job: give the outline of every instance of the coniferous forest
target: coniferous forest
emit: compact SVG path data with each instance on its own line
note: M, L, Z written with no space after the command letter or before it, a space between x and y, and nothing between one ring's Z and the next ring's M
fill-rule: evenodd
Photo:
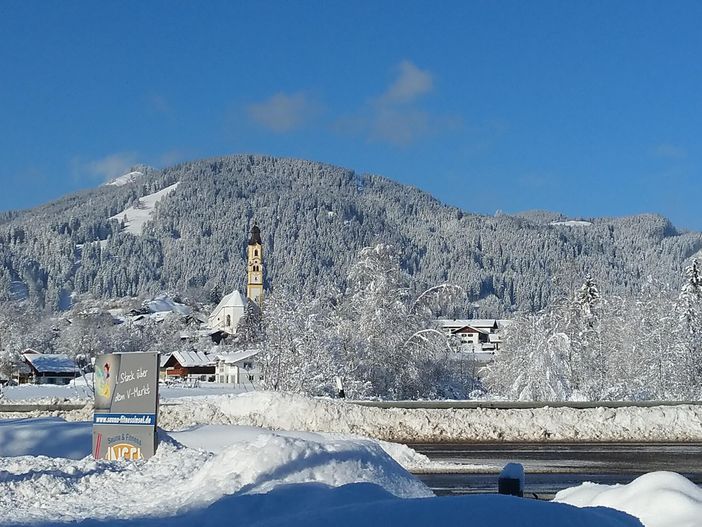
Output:
M136 166L145 176L123 186L108 185L69 196L34 209L0 213L0 301L27 297L32 304L49 311L69 307L72 294L109 298L175 292L197 299L211 299L244 285L246 239L255 220L261 226L266 262L266 290L312 299L328 287L344 288L350 265L362 247L383 243L399 248L401 268L410 275L416 292L440 283L458 284L466 293L448 316L501 317L516 312L535 312L577 289L588 274L595 278L604 293L627 297L638 293L649 276L678 290L684 268L702 248L702 233L678 231L666 218L650 214L617 218L585 218L590 224L567 224L559 213L535 211L521 214L486 216L444 205L425 192L373 175L360 175L351 170L315 162L260 156L240 155L184 163L161 170ZM125 233L118 219L110 219L145 196L178 182L178 187L159 202L142 235Z

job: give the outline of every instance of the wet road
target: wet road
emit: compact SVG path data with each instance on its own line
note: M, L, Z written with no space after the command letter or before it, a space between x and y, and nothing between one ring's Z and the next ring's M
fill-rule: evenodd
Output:
M702 443L470 443L429 444L410 444L412 448L434 460L459 465L454 473L430 474L418 474L420 478L438 494L458 494L495 491L499 471L507 462L518 462L524 465L526 475L525 484L527 494L536 494L540 497L549 497L559 490L578 485L585 481L608 484L627 483L644 473L663 470L681 473L699 485L702 485ZM471 474L469 465L480 465L484 467L479 474Z

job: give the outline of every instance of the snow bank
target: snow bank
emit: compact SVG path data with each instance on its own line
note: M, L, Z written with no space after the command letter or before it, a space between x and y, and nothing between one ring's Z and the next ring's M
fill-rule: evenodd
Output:
M315 484L335 487L366 482L381 488L385 497L415 498L432 496L431 492L396 463L374 442L345 440L320 442L262 432L252 440L234 442L216 454L163 442L154 457L148 461L134 462L95 461L88 457L78 460L43 457L0 457L0 522L39 523L55 520L67 521L146 518L180 515L209 506L226 496L241 496L271 492L281 486ZM46 423L36 423L38 428L46 430Z
M642 525L631 517L615 510L579 508L570 505L498 496L477 496L434 498L428 489L387 456L375 442L360 440L341 440L309 434L293 437L247 429L238 430L238 439L214 453L183 446L174 441L162 443L156 455L148 461L93 461L89 456L76 460L45 456L48 440L64 446L69 442L89 444L89 423L63 423L63 431L56 429L59 419L27 420L22 434L2 436L0 444L20 450L26 438L38 433L37 447L28 447L40 456L0 457L0 525L64 525L70 522L84 526L125 525L218 527L231 524L254 526L359 526L382 521L385 527L465 524L467 518L476 526L506 527L516 525L528 527L634 527ZM204 427L188 432L203 437L217 435L215 428Z
M451 441L702 441L702 406L690 405L650 407L596 408L584 409L562 408L516 409L385 409L356 405L343 400L317 399L296 395L272 392L224 393L233 391L232 386L219 385L207 388L159 387L161 398L168 402L160 407L159 423L165 430L183 430L199 424L231 424L281 430L292 430L364 436L399 443ZM30 387L10 387L3 392L12 403L29 402L30 394L51 396L56 388ZM92 420L92 408L70 412L52 412L48 415L60 415L71 421ZM85 397L87 386L65 387L63 393L73 393L70 402L90 402ZM47 412L34 412L26 416L47 416ZM0 418L17 418L16 414L0 414ZM41 402L59 401L41 397ZM194 397L181 397L192 393Z
M269 432L261 428L233 425L199 425L187 430L178 432L170 432L169 436L185 446L203 449L215 453L219 452L236 442L255 440L260 434ZM419 472L438 469L456 468L451 464L433 462L426 456L405 445L377 440L372 440L364 437L347 435L290 431L280 431L277 435L323 443L338 441L372 441L385 451L392 458L405 469L412 472Z
M5 457L28 456L42 456L78 459L91 455L92 429L92 421L80 421L68 422L58 417L31 418L0 420L0 456ZM173 440L185 446L218 453L233 445L256 441L260 435L271 435L270 431L259 428L231 425L200 425L184 431L167 433L162 431L162 440L169 441ZM445 470L456 468L453 465L430 461L427 457L404 445L374 440L357 436L345 436L337 434L323 434L304 432L280 432L275 435L321 443L332 443L340 441L372 442L377 445L406 470L413 472Z
M684 477L676 473L668 472L655 472L641 476L629 484L612 486L588 483L558 492L553 501L570 504L580 507L608 507L626 512L640 519L645 527L699 527L702 523L702 490Z
M339 400L317 399L296 395L271 392L255 392L243 394L177 399L175 405L161 407L160 425L169 430L180 430L198 424L234 424L274 429L349 434L402 443L443 441L645 441L702 441L702 407L688 405L641 408L632 407L612 409L603 408L581 409L559 408L523 409L384 409L362 406Z

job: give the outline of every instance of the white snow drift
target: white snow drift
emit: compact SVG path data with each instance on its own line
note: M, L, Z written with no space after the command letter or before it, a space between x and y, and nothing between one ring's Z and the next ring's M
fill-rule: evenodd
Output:
M642 476L627 485L618 485L610 486L591 483L585 483L577 487L561 491L555 496L555 501L582 507L609 507L626 512L640 519L645 527L699 527L702 523L702 489L679 474L670 472L654 472Z
M374 442L359 440L342 440L289 437L262 431L248 430L240 439L220 448L215 454L165 440L154 457L147 461L95 461L88 457L77 460L42 456L0 457L0 525L64 525L70 523L81 525L217 526L235 524L254 526L357 526L382 522L385 527L465 524L467 518L475 526L505 527L513 525L516 518L523 527L634 527L642 525L631 516L609 509L581 509L570 505L498 496L474 496L454 498L433 498L430 491L385 454ZM27 434L13 438L3 437L3 441L22 442L34 426L43 438L59 420L25 420ZM56 449L68 449L66 442L77 440L69 435L52 434ZM207 435L213 431L203 426L197 433ZM44 445L40 441L32 448L43 452Z
M620 440L657 441L702 440L702 407L689 405L642 408L631 407L614 409L600 408L587 409L553 408L497 410L493 409L383 409L356 405L337 400L319 399L273 392L254 392L245 394L177 399L179 404L162 408L161 424L165 429L176 430L196 424L237 424L280 430L293 430L361 435L394 442L469 441L491 441L495 440L528 441L561 440L616 441Z
M161 406L159 424L167 430L181 430L199 424L232 424L282 430L335 433L365 436L393 442L474 441L702 441L702 406L693 405L581 409L563 408L515 409L383 409L356 405L346 401L314 398L273 392L252 392L244 394L220 394L232 389L223 384L211 389L185 389L162 387L161 394L170 404ZM73 401L90 403L85 398L85 387L73 386L60 393L59 387L12 387L4 392L7 399L16 403L29 402L33 394L45 402L61 393L71 395ZM87 407L81 411L53 414L65 416L67 420L90 420L93 409ZM221 393L213 396L182 397L186 393ZM35 412L26 415L36 417L47 413ZM0 414L0 418L18 417L11 414Z

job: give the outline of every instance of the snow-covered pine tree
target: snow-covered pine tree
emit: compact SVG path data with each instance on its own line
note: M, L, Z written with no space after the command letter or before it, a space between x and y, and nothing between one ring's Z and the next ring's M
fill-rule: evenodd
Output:
M679 295L678 302L679 324L681 367L686 377L687 396L696 399L702 397L702 277L697 259L694 259L691 265L687 266L684 271L684 282Z
M576 398L583 398L587 400L596 400L601 399L607 390L606 379L607 357L602 334L602 301L598 286L589 273L577 293L566 315L567 319L567 327L566 332L570 340L570 354L569 358L570 382Z
M544 313L517 317L505 330L503 348L493 364L489 365L485 383L492 392L515 400L538 401L560 401L569 400L572 394L572 390L567 359L570 353L570 339L564 331L565 323L558 311L549 311Z

